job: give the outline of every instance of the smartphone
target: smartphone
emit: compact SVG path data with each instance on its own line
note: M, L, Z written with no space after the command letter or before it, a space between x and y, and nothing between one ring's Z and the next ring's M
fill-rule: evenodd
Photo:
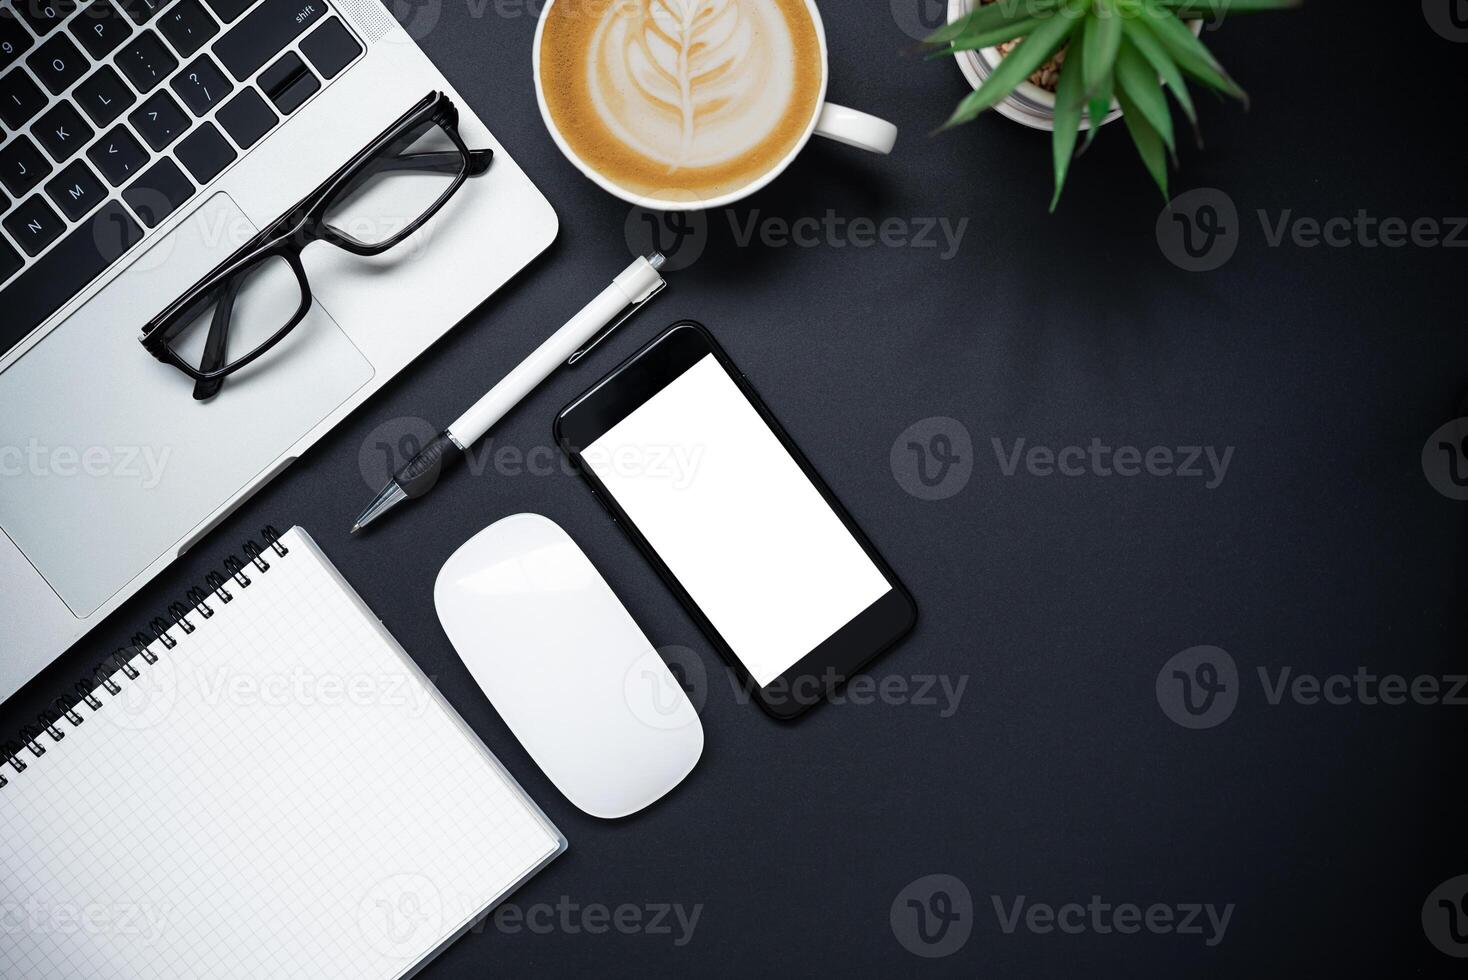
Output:
M810 709L913 628L917 608L909 593L706 328L690 320L674 324L561 411L555 422L555 437L600 502L645 555L760 704L770 715L789 720Z

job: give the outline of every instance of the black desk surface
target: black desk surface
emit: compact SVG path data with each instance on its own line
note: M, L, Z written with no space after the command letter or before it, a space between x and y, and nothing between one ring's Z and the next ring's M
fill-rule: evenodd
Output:
M1238 18L1206 38L1254 98L1252 110L1201 98L1206 149L1185 148L1174 192L1214 187L1236 206L1235 255L1214 272L1183 272L1158 247L1159 200L1118 124L1079 162L1059 214L1048 216L1049 140L995 115L939 138L927 135L968 89L954 65L900 55L929 0L826 4L835 100L888 116L903 128L896 152L886 160L818 141L769 189L695 227L669 293L580 370L559 372L494 433L511 455L549 446L553 412L669 321L691 315L714 331L916 595L923 616L914 636L873 668L888 697L820 709L796 726L780 726L740 699L708 644L574 475L521 473L510 461L452 481L363 540L347 536L386 442L453 417L629 261L629 209L591 185L556 151L535 109L530 68L534 0L423 0L395 11L557 208L563 230L548 253L3 709L11 730L268 523L305 525L451 701L565 831L573 847L513 900L555 909L549 934L493 925L451 947L425 978L654 972L757 975L912 972L994 976L1444 975L1460 965L1428 944L1420 915L1431 890L1468 869L1462 761L1467 706L1362 704L1353 679L1346 705L1270 699L1279 674L1453 675L1464 668L1465 504L1433 489L1420 458L1432 432L1467 411L1468 353L1461 298L1468 251L1445 246L1367 247L1355 217L1438 220L1442 238L1468 243L1460 141L1467 47L1437 34L1416 2ZM643 815L609 824L579 814L549 785L490 708L438 627L429 592L438 567L459 543L490 522L517 511L540 511L569 529L655 642L703 669L707 753L687 783ZM1099 932L1088 909L1079 933L1006 926L1021 895L1026 904L1234 905L1221 942L1203 913L1200 934ZM888 919L899 891L931 873L957 876L972 896L970 940L950 957L923 960L905 950ZM1233 714L1214 728L1188 730L1164 714L1155 685L1170 657L1201 644L1225 649L1239 670ZM1170 475L1102 476L1088 453L1093 439L1106 446L1232 448L1224 479ZM938 416L963 456L945 499L917 497L906 428ZM699 910L694 930L593 932L595 907L666 905ZM958 248L853 244L888 217L893 234L966 221ZM1271 244L1278 222L1351 218L1344 245ZM1008 463L1018 441L1068 453L1072 477ZM781 244L779 223L820 218L818 245Z

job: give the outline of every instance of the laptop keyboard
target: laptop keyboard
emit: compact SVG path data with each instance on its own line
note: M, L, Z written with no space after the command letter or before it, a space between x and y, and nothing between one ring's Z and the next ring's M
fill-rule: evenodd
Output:
M322 0L0 0L0 311L0 356L9 350L214 179L362 53L362 46Z

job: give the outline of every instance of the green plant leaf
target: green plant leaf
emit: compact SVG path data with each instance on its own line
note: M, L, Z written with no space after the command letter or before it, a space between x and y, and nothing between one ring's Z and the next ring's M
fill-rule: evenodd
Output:
M1171 56L1181 70L1214 88L1247 103L1247 95L1228 75L1204 45L1174 13L1157 7L1151 0L1144 3L1142 15L1134 21L1150 30Z
M949 119L940 129L946 129L970 121L1012 92L1016 86L1047 60L1050 56L1070 35L1081 21L1067 11L1062 11L1046 19L1002 60L979 88L962 100Z
M1055 186L1050 208L1052 214L1057 208L1075 151L1084 102L1082 63L1084 59L1082 45L1070 44L1057 86L1053 138L1052 142Z
M1115 71L1118 89L1142 114L1175 159L1176 149L1170 110L1158 76L1135 46L1128 42L1123 44L1118 53Z
M1106 117L1111 111L1114 92L1114 74L1107 73L1100 89L1087 102L1087 113L1089 128L1080 152L1084 153L1091 145L1099 131Z
M930 45L939 45L962 39L970 33L978 34L1012 22L1039 18L1050 15L1060 4L1061 0L997 0L997 2L979 6L967 16L943 26L928 36L923 43Z
M984 33L973 35L967 34L949 46L929 53L926 57L930 59L951 56L958 52L989 47L1030 33L1042 22L1042 18L1033 18L1006 24Z
M1117 97L1123 109L1123 119L1130 133L1144 164L1159 188L1165 201L1168 199L1168 170L1164 144L1159 134L1147 120L1145 115L1129 98L1125 92L1118 92Z
M1094 98L1103 83L1112 71L1122 38L1122 16L1116 8L1114 0L1093 0L1094 4L1090 13L1085 19L1085 28L1083 38L1085 92L1088 98Z
M1194 129L1197 141L1201 146L1201 135L1198 130L1198 121L1195 107L1180 70L1154 35L1134 19L1129 19L1124 24L1124 32L1127 41L1139 51L1167 86Z

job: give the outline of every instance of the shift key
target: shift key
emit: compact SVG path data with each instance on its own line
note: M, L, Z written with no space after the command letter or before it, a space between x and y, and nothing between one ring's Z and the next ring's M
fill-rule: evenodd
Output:
M236 24L214 45L213 52L238 81L247 80L295 39L330 12L323 0L266 0Z

